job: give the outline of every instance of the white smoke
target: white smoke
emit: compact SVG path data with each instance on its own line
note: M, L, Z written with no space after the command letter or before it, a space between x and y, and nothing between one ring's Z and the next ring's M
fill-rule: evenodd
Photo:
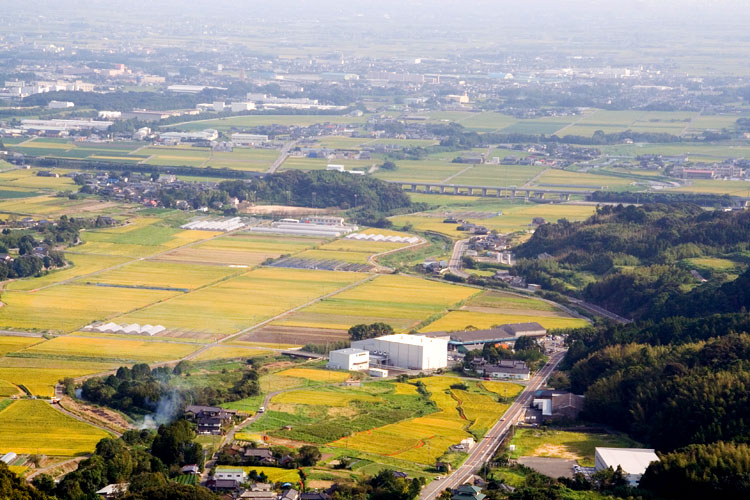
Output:
M145 416L141 422L136 425L139 430L148 429L157 429L160 425L169 423L175 419L180 408L180 397L178 391L172 390L160 399L153 414Z

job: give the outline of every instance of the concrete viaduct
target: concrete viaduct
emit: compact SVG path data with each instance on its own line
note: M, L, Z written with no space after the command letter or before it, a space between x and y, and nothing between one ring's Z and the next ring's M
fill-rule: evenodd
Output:
M391 181L406 191L416 193L464 196L475 196L503 198L501 197L514 198L518 197L543 199L545 195L558 196L560 200L568 201L572 195L589 195L594 192L589 185L585 189L575 189L523 187L498 187L475 185L443 184L437 183Z

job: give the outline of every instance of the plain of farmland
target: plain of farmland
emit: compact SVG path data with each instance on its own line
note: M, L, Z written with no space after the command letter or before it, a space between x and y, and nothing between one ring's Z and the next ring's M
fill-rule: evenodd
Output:
M330 123L346 124L365 123L367 117L358 117L338 115L244 115L231 117L179 123L171 125L167 128L179 130L190 131L209 129L215 129L219 131L241 130L258 126L269 125L286 125L307 126L315 124Z
M29 330L66 332L79 329L95 321L103 321L120 314L158 302L175 295L176 292L134 289L113 288L79 284L64 284L43 289L35 292L17 291L6 291L3 295L4 307L0 308L0 328Z
M101 273L85 279L88 282L102 284L135 287L164 287L180 289L192 289L241 273L240 269L218 266L150 261L137 261L112 270Z
M91 361L112 362L126 364L142 362L154 362L179 359L193 352L199 348L199 344L137 339L129 340L110 338L62 336L34 345L16 354L52 359L77 359Z
M289 309L353 283L364 278L364 274L275 268L259 268L213 285L179 296L117 319L120 323L159 324L171 329L178 329L193 332L199 337L210 338L216 335L231 334L279 314Z
M464 300L477 293L476 289L400 275L382 275L369 282L350 289L318 302L272 324L280 326L310 328L322 328L338 330L346 330L354 324L379 322L389 323L396 331L402 332L414 327L431 316L444 312L447 308Z
M254 235L250 233L237 233L217 238L188 247L177 249L159 256L159 260L181 261L244 266L255 266L270 258L276 258L284 254L294 254L317 245L323 240L307 237L296 237L292 236L278 237L266 235Z

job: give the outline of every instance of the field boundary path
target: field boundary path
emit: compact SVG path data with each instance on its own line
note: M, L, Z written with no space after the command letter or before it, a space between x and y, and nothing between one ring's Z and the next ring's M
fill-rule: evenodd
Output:
M459 176L467 172L473 168L474 166L475 165L471 164L466 167L458 172L451 175L439 182L443 183L446 183Z
M463 484L480 469L483 464L491 460L498 447L503 441L515 422L522 416L525 406L533 397L533 393L541 387L563 358L566 351L561 351L554 354L548 361L543 368L532 377L526 387L519 395L498 421L475 447L464 463L449 476L443 480L435 480L424 488L419 496L419 500L434 500L438 498L443 490L457 488Z
M558 135L558 137L562 137L561 133L567 129L572 127L576 125L581 122L585 118L594 117L600 110L596 110L589 115L585 113L585 111L581 114L579 118L571 123L568 124L554 132L555 135Z
M420 241L412 244L408 246L390 250L371 255L368 259L368 264L369 264L375 267L375 272L384 272L386 273L395 271L394 269L387 266L382 265L377 262L377 258L396 253L403 251L405 251L423 246L429 243L426 239L420 238Z
M75 463L79 463L84 460L88 459L91 455L88 454L83 456L78 456L64 461L51 464L42 468L36 469L27 476L25 478L26 481L30 483L35 476L46 473L52 470L60 468L64 469L67 465ZM55 479L61 475L67 474L67 472L63 472L63 473L55 477Z

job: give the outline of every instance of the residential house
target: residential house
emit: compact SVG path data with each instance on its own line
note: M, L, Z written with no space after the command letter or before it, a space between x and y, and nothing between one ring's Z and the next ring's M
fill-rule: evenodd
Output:
M185 465L185 466L181 468L181 473L184 474L191 474L196 475L200 474L200 469L197 465L193 464L194 465Z
M243 469L239 467L220 467L222 466L216 468L213 477L216 480L233 480L239 483L245 482L247 478L247 475Z
M236 414L235 410L226 410L218 407L214 407L193 405L188 405L185 410L185 417L189 420L194 421L197 425L197 432L200 434L207 434L218 435L222 433L224 425L231 421Z
M275 464L276 461L270 449L266 448L246 448L244 451L243 456L246 462L250 464Z
M539 390L534 393L531 406L541 411L541 420L543 421L560 419L571 420L577 419L584 406L584 396L576 395L566 391L544 390Z
M492 379L527 380L530 378L530 372L528 367L524 361L516 360L500 360L497 365L484 365L483 372L484 377Z
M127 492L129 487L129 483L117 483L113 484L110 484L102 488L95 493L105 499L111 499L118 498L122 496Z
M485 494L481 493L481 489L477 486L465 484L458 488L453 491L452 500L482 500L486 498Z
M292 488L285 491L279 498L281 500L299 500L300 498L300 492Z

